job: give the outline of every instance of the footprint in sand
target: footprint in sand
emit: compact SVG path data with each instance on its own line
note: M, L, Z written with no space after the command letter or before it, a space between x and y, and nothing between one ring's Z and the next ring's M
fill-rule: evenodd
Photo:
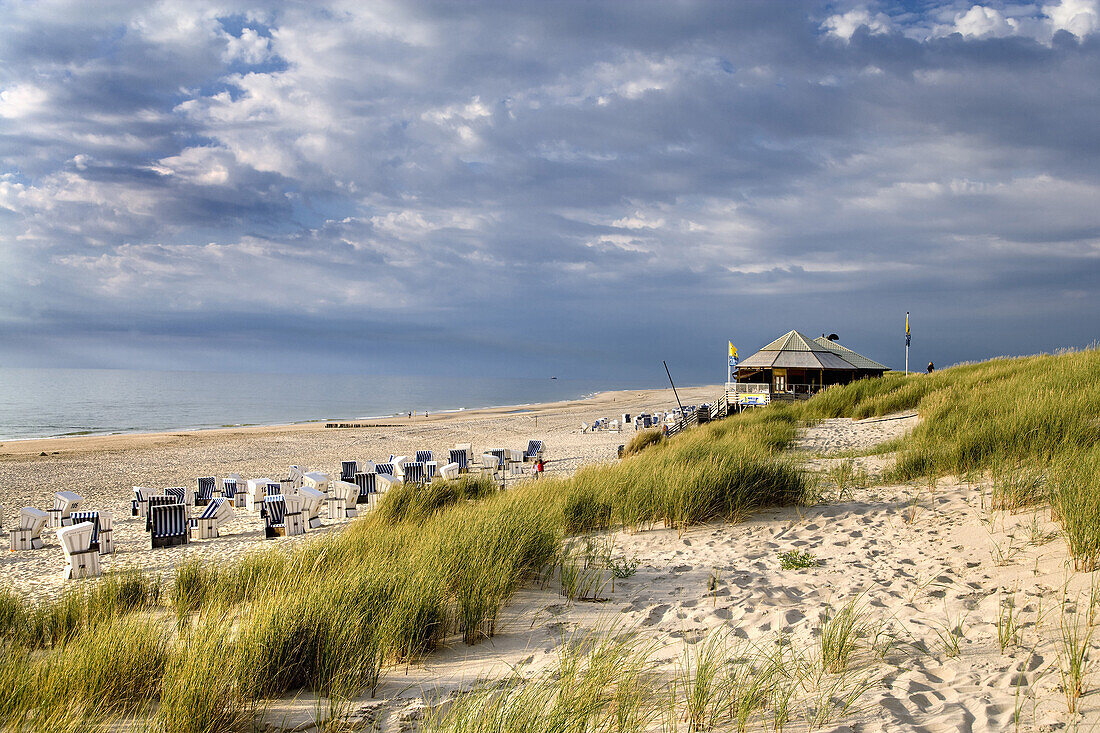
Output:
M661 621L666 613L671 607L669 604L661 604L650 609L649 613L645 620L642 623L643 626L651 626L655 625Z

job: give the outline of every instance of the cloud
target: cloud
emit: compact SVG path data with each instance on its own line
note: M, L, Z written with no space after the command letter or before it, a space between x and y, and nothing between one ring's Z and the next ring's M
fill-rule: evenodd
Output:
M455 363L480 373L646 373L654 352L701 354L730 337L749 348L790 327L858 334L871 356L893 342L892 312L921 312L924 327L964 333L938 361L1079 342L1069 317L1097 284L1100 132L1095 1L1067 0L1053 5L946 2L916 10L896 3L837 3L818 16L797 4L563 4L340 3L309 5L159 2L146 6L17 6L0 34L0 330L10 363L80 356L58 344L110 347L120 331L131 334L126 363L140 363L143 342L153 365L165 343L209 342L185 367L234 366L233 339L280 351L290 335L308 341L329 368L403 369L396 354L415 338L445 340ZM1043 318L998 316L1032 299ZM381 349L343 354L348 333ZM701 357L685 368L692 379L714 379Z

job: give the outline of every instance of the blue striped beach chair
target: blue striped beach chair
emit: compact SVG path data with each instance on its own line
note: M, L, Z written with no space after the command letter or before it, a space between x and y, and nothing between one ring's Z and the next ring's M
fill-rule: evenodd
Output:
M234 479L224 479L222 493L224 497L232 502L235 502L236 495L238 491L237 481Z
M449 452L450 463L458 463L460 474L469 471L469 457L468 452L464 449L451 449Z
M71 513L73 525L84 522L89 522L93 524L90 549L97 551L100 549L99 543L100 525L98 511L77 511Z
M148 497L146 516L146 531L152 531L152 518L151 509L156 506L165 506L175 504L183 504L175 495L159 495Z
M158 505L151 501L149 511L149 523L152 548L187 544L189 525L186 506L182 503Z
M420 462L406 462L403 467L403 483L423 484L425 480L424 463Z
M395 475L395 467L393 463L380 463L375 465L375 473L382 474L386 474L391 476Z
M524 454L524 460L525 462L538 460L542 455L544 450L543 445L543 441L539 440L529 440L528 446Z
M199 539L209 539L218 537L218 514L222 504L230 500L224 497L213 497L197 517L190 519L190 525L193 534L197 533Z
M265 496L282 496L282 488L281 483L270 482L266 484L265 491Z
M359 488L359 492L356 504L368 504L372 502L374 497L377 493L376 482L377 474L373 472L360 472L355 474L354 478L354 482Z
M163 490L165 496L171 496L175 498L177 502L182 504L186 503L187 490L183 487L168 487Z
M428 461L424 463L425 481L430 483L434 480L438 472L438 466L437 462L433 460L434 461Z
M194 504L196 507L207 506L210 502L216 489L217 481L216 477L203 477L197 479L197 488L194 497Z
M285 535L285 517L286 509L284 497L280 494L266 496L261 513L265 523L265 538L272 538Z
M341 469L340 480L347 482L354 482L355 474L359 472L358 461L341 461Z
M426 463L433 460L433 455L431 450L417 450L415 454L415 458L416 462Z

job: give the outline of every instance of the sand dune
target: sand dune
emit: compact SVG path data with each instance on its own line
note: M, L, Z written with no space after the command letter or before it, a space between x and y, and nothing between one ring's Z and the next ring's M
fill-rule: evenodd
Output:
M671 676L684 649L721 630L744 642L767 643L781 633L794 649L813 650L823 614L856 598L867 630L856 673L868 686L852 710L822 729L871 731L1026 730L1090 729L1100 721L1095 695L1085 695L1080 714L1070 715L1059 687L1060 623L1068 610L1088 615L1091 577L1073 572L1047 508L1015 515L989 511L985 498L988 486L947 477L936 482L851 489L841 501L761 512L739 524L708 524L679 532L662 528L607 537L613 557L637 561L637 573L603 588L600 602L569 602L551 585L523 588L503 614L494 639L469 647L456 638L421 664L388 671L376 698L363 697L351 704L352 721L392 731L412 729L426 708L485 679L503 678L518 669L528 674L551 667L562 640L589 631L635 633L655 644L662 671ZM56 458L8 457L1 464L6 484L24 487L3 501L9 508L29 499L41 505L58 477L81 477L88 494L122 514L130 483L171 484L193 479L200 464L216 474L233 469L250 475L295 462L328 468L342 457L363 457L426 447L438 450L453 442L512 445L537 435L549 440L554 470L568 471L588 461L610 460L629 434L579 435L581 419L657 406L658 394L618 393L604 402L539 408L539 429L533 427L533 413L472 415L402 427L352 432L297 429L256 434L161 438L154 445L72 451ZM837 463L837 453L865 450L913 429L915 414L866 421L828 420L803 432L793 452L813 470ZM200 553L229 557L272 542L260 540L258 520L244 512L229 529L233 537L155 553L135 547L143 534L134 522L122 521L119 553L106 565L134 564L167 572L182 556ZM39 593L59 588L60 552L55 547L35 553L9 553L0 565L0 580ZM262 721L268 729L308 730L324 708L310 697L273 702ZM1003 652L998 641L998 621L1007 598L1014 601L1020 629ZM812 553L818 564L803 570L781 570L778 555L791 549ZM886 455L851 458L875 474L892 460ZM787 728L799 731L807 726L797 714ZM701 401L708 392L701 390L687 398Z

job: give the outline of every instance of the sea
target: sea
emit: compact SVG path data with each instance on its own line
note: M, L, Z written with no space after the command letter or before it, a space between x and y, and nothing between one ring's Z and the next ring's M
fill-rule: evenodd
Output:
M574 379L302 374L226 373L97 369L48 369L0 368L0 441L76 435L111 434L373 418L428 412L453 411L483 407L529 404L585 397L604 390L650 388L660 384L626 384Z

